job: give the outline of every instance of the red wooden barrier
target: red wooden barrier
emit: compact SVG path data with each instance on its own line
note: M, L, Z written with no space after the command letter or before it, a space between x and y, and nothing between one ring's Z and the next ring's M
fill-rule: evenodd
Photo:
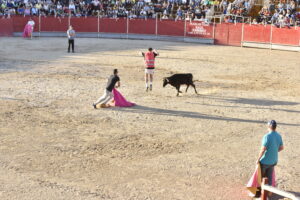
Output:
M162 21L158 20L158 35L175 36L184 36L184 23L183 21L179 21L163 20Z
M244 27L244 40L242 41L249 42L267 43L270 43L271 30L271 26L269 25L265 26L261 25L253 25L245 24Z
M215 27L215 44L222 45L228 45L229 34L228 25L226 24L216 24Z
M287 28L281 28L273 27L272 30L272 43L275 44L291 45L295 46L299 46L299 30L295 30L294 28L289 29Z
M68 21L68 17L60 18L62 17L41 17L41 31L48 32L65 32L67 31L69 22Z
M200 22L186 22L186 36L189 37L209 38L213 38L213 26Z
M155 34L156 26L156 20L150 20L136 19L132 19L130 20L129 21L129 33L138 34L149 34L153 35Z
M102 18L104 19L100 19L100 32L109 33L126 33L127 31L127 20L122 18L118 19L114 19Z
M242 24L238 23L236 24L227 24L228 28L228 41L227 45L234 46L239 46L241 45L242 33Z
M12 19L0 19L0 36L12 36L13 32L13 24Z
M86 17L88 18L82 17L84 18L71 18L70 23L77 32L98 32L98 18L96 17Z
M215 44L222 45L239 46L241 45L242 33L242 24L222 23L224 24L216 24L215 27Z

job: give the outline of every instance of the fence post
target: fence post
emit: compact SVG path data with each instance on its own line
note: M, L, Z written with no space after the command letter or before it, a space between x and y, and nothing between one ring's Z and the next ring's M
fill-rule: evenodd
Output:
M157 39L158 36L158 13L156 13L156 18L155 29L155 33Z
M271 24L270 35L270 50L272 50L272 44L273 30L273 24Z
M242 23L242 29L241 42L241 47L243 47L244 33L244 23Z
M300 33L299 35L300 31L299 33L299 28L297 28L298 32L298 36L299 44L299 53L300 51Z
M184 39L186 36L186 13L184 16Z
M126 27L127 39L130 37L128 37L129 31L129 19L127 15L126 22Z
M215 44L215 19L214 17L213 28L213 44Z
M98 10L98 14L97 25L97 30L98 34L97 36L99 39L100 35L100 15Z
M71 24L71 10L69 10L68 23L68 28Z
M262 188L261 196L261 200L267 200L268 192L269 191L267 191L263 189ZM264 185L268 184L268 178L263 178L262 183L262 185Z
M39 14L39 38L41 34L41 14Z

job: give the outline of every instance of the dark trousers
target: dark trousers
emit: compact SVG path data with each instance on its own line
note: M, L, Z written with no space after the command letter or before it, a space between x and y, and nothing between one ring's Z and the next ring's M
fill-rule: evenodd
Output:
M272 185L273 178L273 174L274 168L275 165L267 165L261 164L261 169L262 177L264 177L268 178L268 185Z
M74 39L69 39L68 42L68 52L70 52L70 46L72 46L72 52L74 52Z

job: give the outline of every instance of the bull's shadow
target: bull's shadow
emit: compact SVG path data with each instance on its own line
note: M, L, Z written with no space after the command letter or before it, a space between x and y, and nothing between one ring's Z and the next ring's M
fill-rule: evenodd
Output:
M267 122L259 120L244 119L228 117L219 116L202 114L198 112L186 111L174 110L158 108L137 105L129 108L115 108L113 109L117 109L122 112L134 113L145 114L149 114L156 115L182 117L198 119L205 119L221 121L227 121L240 122L249 123L264 124ZM292 126L300 126L300 124L281 123L281 125Z

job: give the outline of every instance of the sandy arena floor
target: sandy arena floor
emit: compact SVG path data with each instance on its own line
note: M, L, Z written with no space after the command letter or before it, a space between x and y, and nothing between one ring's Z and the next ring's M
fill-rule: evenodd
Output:
M276 168L278 187L282 189L300 194L300 61L298 52L288 52L220 46L210 46L182 43L129 40L89 39L76 39L76 54L66 53L66 38L41 38L30 41L19 38L0 38L0 199L22 199L44 200L49 199L74 200L118 199L188 200L242 200L249 199L244 186L253 172L262 137L266 132L266 120L275 119L279 122L278 130L282 133L285 149L280 155L279 162ZM120 90L128 100L135 102L139 105L132 108L114 108L93 110L92 104L103 92L107 77L111 74L113 68L119 68L122 86ZM143 58L137 53L149 46L156 48L161 54L158 60L153 92L146 93L143 78ZM191 89L179 97L171 86L162 87L162 78L176 72L191 72L197 80L198 96Z

